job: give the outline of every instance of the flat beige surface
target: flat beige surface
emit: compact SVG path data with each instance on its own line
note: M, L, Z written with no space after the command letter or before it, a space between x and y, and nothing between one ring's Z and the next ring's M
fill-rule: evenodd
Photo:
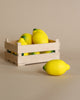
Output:
M0 99L3 100L35 100L54 100L52 99L59 100L76 100L80 99L80 68L79 59L78 61L74 59L75 60L69 59L65 59L65 61L69 63L71 66L71 70L66 73L65 75L59 76L50 76L45 73L42 69L42 67L44 64L45 63L41 64L28 65L20 67L16 67L15 65L4 60L3 57L2 55L0 59Z
M80 98L80 0L0 0L0 100L79 100ZM3 54L4 48L4 42L5 38L9 37L9 40L17 40L20 36L21 34L26 32L31 33L33 28L36 28L34 27L43 29L48 35L50 39L54 39L59 38L61 42L61 48L60 50L61 54L61 58L69 64L70 64L71 68L65 75L59 76L50 76L43 72L42 67L45 64L41 64L27 65L23 67L16 67L15 65L4 60L4 52Z

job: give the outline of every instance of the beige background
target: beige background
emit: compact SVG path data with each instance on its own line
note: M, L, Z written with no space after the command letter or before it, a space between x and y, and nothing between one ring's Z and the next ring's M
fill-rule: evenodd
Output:
M42 99L51 100L71 100L80 99L80 63L79 65L80 57L80 30L80 0L0 0L0 100L44 100ZM71 65L71 70L69 71L64 75L59 77L49 76L45 74L42 70L42 66L45 64L29 65L31 66L27 65L28 66L18 68L14 65L4 60L4 53L3 55L4 47L4 41L7 36L10 40L18 39L22 33L29 32L27 33L32 33L32 28L38 28L42 29L48 34L49 38L54 39L59 38L61 42L61 51L60 49L61 55L61 59L62 59Z

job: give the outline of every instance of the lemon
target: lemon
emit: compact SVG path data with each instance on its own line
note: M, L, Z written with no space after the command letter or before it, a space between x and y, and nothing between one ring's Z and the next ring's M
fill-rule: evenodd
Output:
M33 29L33 35L39 30L35 29L37 28Z
M43 53L51 53L51 51L46 51Z
M50 75L61 75L65 73L66 71L70 69L70 66L63 61L61 60L52 60L48 62L43 66L43 69Z
M17 53L15 52L12 53L17 56Z
M40 52L41 54L48 53L55 53L55 50L50 50L52 51L48 51Z
M24 33L24 34L20 37L25 39L23 40L25 40L27 44L32 44L32 35L29 33Z
M36 55L41 53L39 52L34 52L30 53L30 55Z
M18 53L14 52L11 51L12 54L16 56L18 55L16 54Z
M54 50L50 50L52 51L46 51L43 53L52 53L56 51Z
M21 43L21 45L27 45L27 44L24 39L25 38L20 38L18 41L18 43Z
M57 51L53 50L52 49L51 53L55 53Z
M26 56L30 54L27 53L22 53L22 56Z
M39 53L43 54L48 53L52 53L52 51L44 51Z
M47 35L43 30L39 29L33 29L33 35L32 39L34 44L37 44L48 43L48 36Z
M21 43L21 45L27 45L27 42L25 42L24 38L20 38L18 41L18 43ZM27 56L29 54L27 53L22 53L22 56Z
M39 29L35 29L37 28L33 29L33 35L36 33L41 32L39 33L44 33L45 35L45 32L43 30Z

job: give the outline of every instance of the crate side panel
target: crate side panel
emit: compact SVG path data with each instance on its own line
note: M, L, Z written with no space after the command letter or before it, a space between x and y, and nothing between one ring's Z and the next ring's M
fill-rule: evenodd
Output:
M28 64L35 63L44 62L54 59L60 59L60 53L58 51L57 53L43 54L36 55L24 56L19 56L18 59L18 64Z
M17 56L14 55L10 53L6 52L5 53L5 59L11 61L9 62L13 62L13 63L17 64Z
M23 53L32 52L43 51L47 51L59 49L59 46L56 42L54 43L41 44L27 45L22 45L24 46L19 45L18 48L18 53Z
M9 42L5 42L5 49L12 51L17 53L17 45L12 44Z

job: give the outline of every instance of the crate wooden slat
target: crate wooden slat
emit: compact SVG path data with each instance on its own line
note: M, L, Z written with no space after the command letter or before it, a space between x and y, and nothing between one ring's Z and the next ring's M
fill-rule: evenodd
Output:
M59 59L60 57L60 53L58 52L56 53L52 53L46 54L48 53L44 54L35 55L23 56L18 56L18 66L22 65L35 63L46 62L53 59Z
M59 48L59 40L57 38L56 42L43 44L35 44L29 45L25 46L27 45L20 45L22 44L18 43L18 52L20 53L25 52L23 53L32 52L42 51L46 51L55 50L53 49L58 50Z

